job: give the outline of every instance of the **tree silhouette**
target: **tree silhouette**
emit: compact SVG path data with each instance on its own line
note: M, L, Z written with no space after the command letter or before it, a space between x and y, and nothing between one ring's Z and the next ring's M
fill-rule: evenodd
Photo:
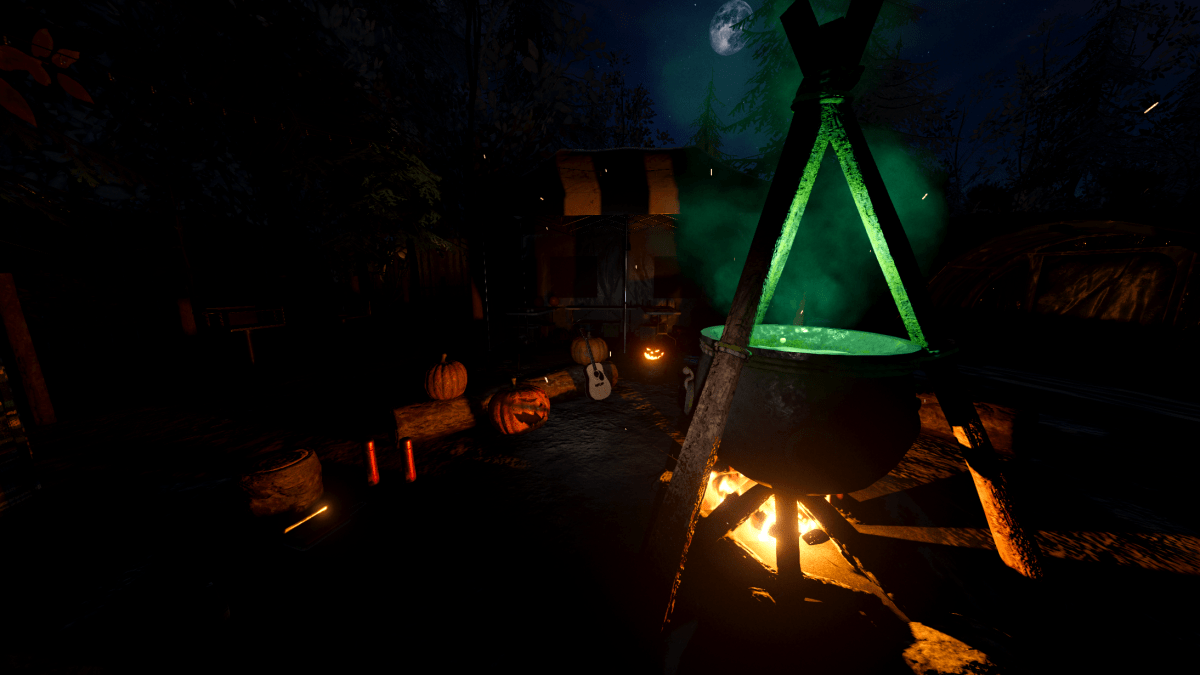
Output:
M612 69L602 77L605 88L605 95L599 106L598 120L604 123L600 130L600 143L595 147L608 148L635 147L653 148L656 141L662 146L675 145L674 141L666 131L652 129L651 124L657 113L654 109L654 102L646 88L640 84L631 90L627 85L623 66L627 66L632 62L625 53L609 52L600 56Z
M727 157L726 153L722 153L720 149L723 143L720 132L722 126L712 104L725 105L716 98L714 76L710 72L710 81L707 88L705 97L702 103L699 117L690 124L690 128L697 128L696 132L687 143L697 147L714 158L721 159Z
M864 124L886 125L920 142L943 140L940 110L946 94L931 91L936 71L927 64L913 64L898 58L899 42L890 48L884 38L897 28L915 22L926 10L902 1L885 3L870 39L863 60L866 70L853 91L855 110ZM755 177L770 178L777 164L792 116L790 105L803 77L778 16L791 4L778 0L766 0L759 8L736 26L743 31L747 49L752 49L759 68L749 80L750 90L730 113L741 116L721 130L740 132L748 129L767 134L767 140L755 156L730 160L734 166ZM819 22L823 23L845 14L850 0L810 0ZM761 25L761 30L750 29Z
M1081 36L1065 46L1080 46L1072 57L1060 53L1058 36L1070 28L1059 16L1042 23L1036 32L1041 43L1030 48L1030 59L1020 58L1011 77L997 77L995 84L1005 89L1000 107L990 111L971 136L995 158L1014 211L1050 211L1150 204L1147 196L1165 184L1187 185L1186 168L1192 161L1185 151L1189 130L1194 127L1195 111L1179 105L1189 97L1187 84L1171 92L1155 92L1156 82L1195 66L1196 9L1178 4L1173 14L1149 2L1127 3L1099 0L1085 16L1096 19ZM1149 112L1157 101L1159 110L1169 111L1160 124Z

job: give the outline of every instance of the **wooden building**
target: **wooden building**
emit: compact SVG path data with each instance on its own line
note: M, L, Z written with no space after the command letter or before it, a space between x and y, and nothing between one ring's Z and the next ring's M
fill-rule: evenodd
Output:
M711 200L743 204L748 211L758 210L770 184L745 175L694 147L672 148L626 148L603 150L561 150L517 181L518 189L509 197L511 213L531 239L528 263L535 267L524 300L535 306L559 305L552 318L554 326L568 328L582 320L600 327L605 337L669 330L677 325L693 328L706 303L694 277L678 257L676 233L687 226L689 215L700 213ZM678 311L679 315L649 315L646 309L666 306Z

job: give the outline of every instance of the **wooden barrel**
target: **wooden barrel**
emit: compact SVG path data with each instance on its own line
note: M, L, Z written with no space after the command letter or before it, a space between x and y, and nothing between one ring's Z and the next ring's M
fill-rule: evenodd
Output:
M288 512L297 513L304 511L323 495L323 486L321 466L316 453L308 449L299 449L273 455L257 463L241 480L242 491L248 500L251 513L256 516L270 516Z

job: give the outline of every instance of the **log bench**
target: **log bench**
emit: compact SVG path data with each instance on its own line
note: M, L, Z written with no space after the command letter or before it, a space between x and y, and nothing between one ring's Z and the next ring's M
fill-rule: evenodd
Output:
M487 423L487 407L492 396L506 387L497 386L478 396L461 396L454 399L419 403L394 408L398 440L409 436L415 442L431 440ZM565 369L523 380L523 384L530 384L544 389L551 400L567 398L584 393L586 386L586 378L583 365L575 365ZM607 378L615 385L618 377L616 366L608 361L601 364Z

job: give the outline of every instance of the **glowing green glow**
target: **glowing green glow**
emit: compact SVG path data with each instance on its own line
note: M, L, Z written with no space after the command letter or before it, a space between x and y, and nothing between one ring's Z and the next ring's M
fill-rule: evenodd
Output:
M915 342L887 335L844 329L772 324L754 325L748 347L757 354L758 350L820 354L833 354L851 356L886 356L915 353L923 347ZM713 340L719 340L725 326L718 325L703 329L700 334Z
M877 261L911 340L923 347L928 346L922 329L916 317L879 224L873 204L844 128L840 122L838 106L844 100L840 97L832 96L821 100L822 112L822 124L780 237L777 241L756 314L755 325L763 323L796 238L800 221L812 191L826 148L832 146L838 159ZM874 196L878 199L890 199L888 194ZM863 148L862 152L870 154L869 148Z
M820 166L829 142L823 135L819 135L813 147L788 213L782 233L775 245L771 265L765 280L763 290L755 317L755 324L761 324L764 320L794 243L800 222L816 181Z
M810 166L791 206L763 283L754 322L788 324L795 322L803 300L805 324L821 316L820 326L853 326L884 293L898 306L888 284L888 276L875 251L886 248L873 244L836 151L828 152L829 140L838 129L821 129L818 139L824 140L819 169ZM737 184L719 185L705 173L693 183L681 183L681 203L684 207L676 234L677 255L682 272L701 286L708 301L719 312L728 313L769 187L768 182L745 180ZM944 236L948 215L940 182L945 176L931 170L901 135L883 127L867 126L862 129L871 153L922 273L928 275ZM774 103L786 110L799 82L799 73L790 85L788 100ZM832 99L821 102L824 114L837 103ZM799 198L802 186L809 189L807 200Z
M848 138L838 119L838 111L835 105L822 101L823 119L821 129L822 135L826 134L839 160L871 245L910 338L914 342L924 347L928 346L921 327L913 310L906 290L901 280L877 217L872 200L891 200L888 194L870 195ZM861 148L860 152L870 156L870 148Z

